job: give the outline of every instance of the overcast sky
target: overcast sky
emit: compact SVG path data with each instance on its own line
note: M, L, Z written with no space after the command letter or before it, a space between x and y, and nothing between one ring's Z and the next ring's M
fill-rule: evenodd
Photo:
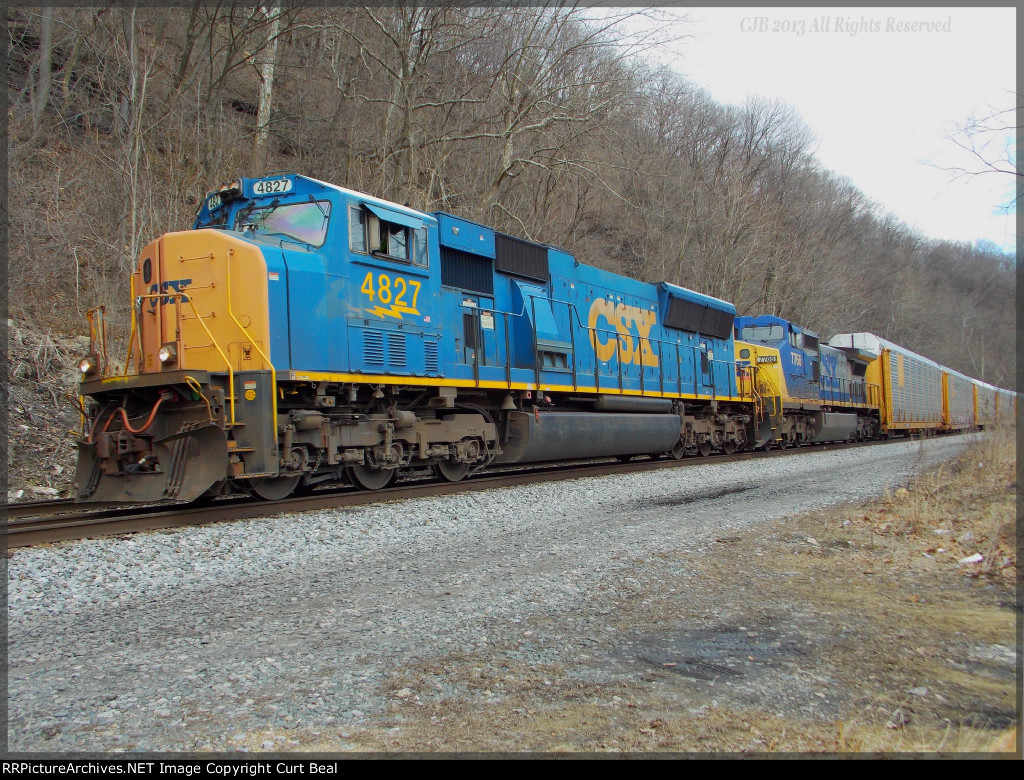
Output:
M869 198L927 236L971 243L985 239L1012 253L1016 247L1015 212L1003 209L1013 201L1014 176L992 173L951 181L951 174L934 167L974 166L976 162L947 138L972 116L980 118L1015 105L1016 55L1016 10L1012 8L679 8L664 11L686 20L678 28L689 36L663 55L673 69L707 90L720 103L741 103L749 96L777 98L793 106L818 137L817 156L824 166L851 179ZM1015 137L1008 131L988 147L989 154L999 157Z

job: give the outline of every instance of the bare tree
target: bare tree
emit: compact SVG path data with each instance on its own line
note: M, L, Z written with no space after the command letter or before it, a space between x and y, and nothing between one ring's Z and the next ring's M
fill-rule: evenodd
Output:
M270 20L267 32L267 44L262 54L258 68L260 79L256 132L251 167L254 172L260 172L264 167L266 146L269 133L274 75L280 29L281 15L280 4L260 9ZM252 64L257 64L255 56Z
M38 65L39 77L33 101L32 114L32 120L33 130L38 130L46 107L49 101L52 75L52 33L53 7L48 3L41 10L40 39Z
M954 132L947 136L956 146L966 151L974 161L973 165L946 167L941 169L953 172L959 176L995 173L1024 178L1024 174L1015 151L1015 137L1019 135L1021 129L1014 121L1021 107L1021 93L1016 93L1016 107L999 110L992 110L987 115L980 117L972 115L965 121L955 126Z

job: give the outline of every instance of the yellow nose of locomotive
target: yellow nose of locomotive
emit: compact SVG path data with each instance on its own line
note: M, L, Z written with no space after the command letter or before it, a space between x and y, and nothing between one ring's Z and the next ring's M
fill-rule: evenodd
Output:
M132 278L134 321L129 369L126 376L102 378L87 364L83 371L82 394L91 400L79 447L79 501L191 501L235 478L275 476L279 466L276 444L276 387L270 360L267 267L259 248L223 231L210 229L166 234L145 247Z
M259 248L223 231L208 229L165 234L145 247L132 278L138 334L132 346L133 361L139 374L186 370L269 370L269 340L267 267Z
M776 438L782 411L782 399L785 393L785 380L781 369L780 350L768 346L736 340L735 345L738 390L741 396L751 399L754 404L756 429L754 446L763 446Z

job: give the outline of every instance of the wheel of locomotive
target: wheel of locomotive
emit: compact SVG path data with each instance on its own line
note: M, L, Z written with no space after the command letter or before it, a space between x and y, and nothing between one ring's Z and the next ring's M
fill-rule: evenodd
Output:
M684 443L681 441L668 453L671 457L677 460L680 460L684 458L686 453L686 448Z
M362 465L353 465L348 468L349 476L355 486L365 490L380 490L391 484L397 476L397 469L374 468Z
M270 501L281 500L291 495L298 485L301 479L301 475L293 476L269 477L253 479L249 481L247 486L250 493L259 498Z
M710 441L705 441L698 444L698 451L702 457L709 457L712 451L712 445Z
M736 453L738 449L738 444L734 441L727 441L723 443L723 452L727 455L731 455Z
M778 442L779 449L784 450L790 448L790 440L788 434L783 434L781 438Z
M470 467L469 462L461 462L446 458L435 463L434 468L435 473L441 478L449 482L457 482L465 478L468 474Z
M747 437L745 431L741 429L737 432L736 437L736 444L737 450L744 450L748 447L748 442Z

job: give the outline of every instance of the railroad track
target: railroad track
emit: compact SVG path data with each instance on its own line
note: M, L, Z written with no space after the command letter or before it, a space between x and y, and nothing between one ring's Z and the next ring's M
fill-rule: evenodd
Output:
M5 530L8 549L49 543L198 525L214 522L248 519L278 514L321 510L535 483L694 466L711 463L723 463L779 456L777 452L756 451L706 458L670 459L633 459L627 462L607 461L524 467L513 467L487 471L455 483L429 480L412 480L390 488L374 491L361 491L353 489L323 490L308 496L288 498L271 502L240 496L226 497L201 506L186 504L133 507L75 504L73 500L50 501L8 505ZM878 445L884 441L818 445L788 450L786 455Z

